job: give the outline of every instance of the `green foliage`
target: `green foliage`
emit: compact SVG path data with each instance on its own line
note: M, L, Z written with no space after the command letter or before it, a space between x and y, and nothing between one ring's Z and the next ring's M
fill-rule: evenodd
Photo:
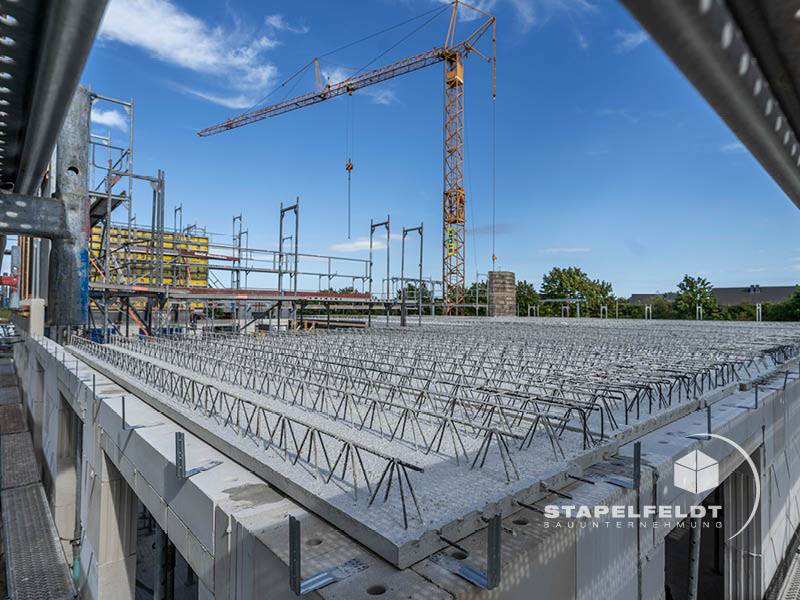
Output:
M699 276L695 278L685 275L683 279L678 285L678 293L675 302L675 309L679 318L690 319L696 318L696 309L698 305L702 306L704 319L719 319L724 318L724 311L721 310L713 293L713 286L708 280Z
M543 277L541 292L542 298L585 298L588 304L581 307L582 314L586 314L594 316L600 316L600 305L608 305L609 314L612 317L614 300L612 285L608 282L597 279L593 280L578 267L569 267L565 269L555 267ZM556 303L547 303L541 309L541 315L560 316L561 306ZM569 314L577 314L572 309Z
M647 304L650 304L652 308L652 319L675 319L679 318L679 314L676 308L675 303L668 300L662 295L655 295L647 299Z
M527 280L523 280L516 283L516 301L522 316L526 316L528 313L528 307L539 303L539 296L534 285L527 282Z

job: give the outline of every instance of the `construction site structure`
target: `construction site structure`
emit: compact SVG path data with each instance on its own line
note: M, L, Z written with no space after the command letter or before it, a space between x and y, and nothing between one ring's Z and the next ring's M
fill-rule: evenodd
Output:
M292 80L314 64L316 89L312 92L242 114L218 124L201 130L197 134L204 137L227 131L346 94L351 94L358 90L436 64L445 63L444 106L444 172L442 250L442 279L444 288L443 309L446 314L462 314L465 301L466 194L464 186L464 59L473 52L492 65L492 100L496 95L496 21L494 16L459 0L455 0L452 5L449 25L444 45L419 54L364 73L358 73L340 82L324 82L320 74L318 58L313 59L289 79ZM456 26L461 6L486 19L462 41L456 43ZM492 33L491 56L485 56L475 46L490 29ZM347 169L349 181L352 164L348 158ZM447 9L438 9L437 15Z

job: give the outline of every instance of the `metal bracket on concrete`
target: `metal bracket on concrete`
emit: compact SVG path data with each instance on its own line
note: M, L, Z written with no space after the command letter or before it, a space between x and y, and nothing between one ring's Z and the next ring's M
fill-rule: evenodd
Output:
M324 571L305 579L301 579L301 559L300 522L290 514L289 519L289 566L290 588L296 595L301 596L334 582L342 580L367 569L368 565L356 558L351 559L337 567Z
M485 590L495 589L500 583L501 566L500 562L501 554L501 515L498 513L488 520L488 542L487 573L483 572L442 551L432 554L429 558L432 562L465 579L474 585ZM463 554L468 554L463 548L454 543L442 538L448 544L460 550Z
M619 487L630 489L639 489L641 476L641 442L637 441L634 445L634 456L633 475L632 482L622 480L615 478L607 478L605 481Z
M128 425L126 421L126 398L123 394L122 399L121 407L122 413L122 430L127 431L145 427L150 427L164 424L162 422L148 424L132 425Z
M221 464L221 461L213 460L204 465L186 471L185 464L185 441L183 432L175 432L176 472L179 480L187 479L198 473L209 470Z

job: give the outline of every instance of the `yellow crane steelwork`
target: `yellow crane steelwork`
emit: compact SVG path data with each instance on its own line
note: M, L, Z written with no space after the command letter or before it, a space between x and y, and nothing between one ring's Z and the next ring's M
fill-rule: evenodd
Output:
M226 121L199 131L198 135L205 137L233 129L340 96L380 82L436 64L445 63L444 108L444 179L443 206L443 275L445 314L461 314L465 298L465 261L466 197L463 183L464 143L464 76L463 61L472 51L492 65L492 99L496 94L496 21L494 16L458 0L453 3L445 44L409 58L351 77L340 82L323 84L317 58L312 61L315 66L315 91L239 115ZM463 41L455 43L456 26L459 6L479 13L485 20ZM486 56L474 47L490 28L492 32L492 57ZM286 82L313 64L309 63ZM348 174L352 167L348 160Z

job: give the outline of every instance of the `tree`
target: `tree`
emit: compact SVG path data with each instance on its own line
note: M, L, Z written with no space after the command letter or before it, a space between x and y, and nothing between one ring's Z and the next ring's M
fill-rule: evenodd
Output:
M520 314L524 316L528 314L528 306L538 304L539 296L535 288L535 286L527 282L527 280L517 281L516 288L516 302L519 307Z
M669 301L662 295L655 295L647 299L647 304L650 304L652 308L652 317L655 319L675 319L679 318L674 303Z
M696 309L698 305L702 306L704 319L713 319L723 317L713 292L713 285L703 277L691 277L687 274L678 285L678 291L675 302L675 308L678 314L679 318L692 319L696 318Z
M800 320L800 286L796 286L795 291L792 297L783 301L772 303L766 303L762 304L762 310L763 320L768 321L796 321Z
M597 279L593 280L579 268L571 267L564 269L556 267L543 277L540 295L544 298L586 298L588 305L588 315L599 316L601 305L607 305L612 313L614 300L612 285L608 282ZM560 308L555 307L556 314L560 314ZM548 312L554 312L551 308Z

